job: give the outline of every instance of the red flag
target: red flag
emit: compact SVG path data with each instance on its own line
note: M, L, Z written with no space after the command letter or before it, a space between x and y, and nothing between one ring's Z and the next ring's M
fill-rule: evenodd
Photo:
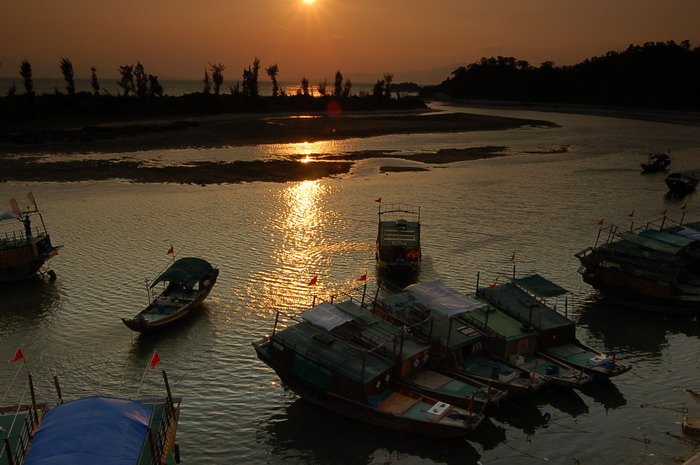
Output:
M473 392L469 402L467 410L471 412L472 410L474 401L475 393Z
M490 286L490 288L495 288L497 286L498 276L495 281Z
M374 201L380 203L381 203L382 199L381 197L379 198L378 198Z
M157 366L161 359L160 358L156 350L154 353L150 361L150 368L153 369Z
M681 211L685 211L686 210L686 206L685 204L681 207L680 208Z
M165 255L174 254L174 249L172 245L167 252L167 254Z
M600 220L597 224L601 226L604 224L605 219L604 218Z
M9 200L13 212L18 215L22 214L21 213L21 211L19 207L15 198L11 198L10 201Z
M489 382L488 385L487 398L490 399L491 399L492 393L492 389L491 382Z
M667 212L667 211L665 208L661 213L662 216L666 216Z
M532 383L534 381L536 373L537 365L538 367L539 360L537 360L532 371L530 381Z
M628 214L626 215L631 218L634 217L634 210L632 210L632 212Z
M367 277L367 276L368 275L364 274L359 278L358 277L357 281L366 281Z
M10 362L15 362L20 360L24 358L23 352L22 352L21 348L22 347L18 348L13 359L7 361Z
M515 261L516 256L515 252L514 252L511 257L510 260L511 261Z
M318 275L317 275L313 277L308 283L309 286L314 285L317 283L318 279Z

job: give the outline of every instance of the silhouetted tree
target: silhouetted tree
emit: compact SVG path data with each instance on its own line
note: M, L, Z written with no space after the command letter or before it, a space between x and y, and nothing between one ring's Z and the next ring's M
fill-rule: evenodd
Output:
M62 57L60 61L60 67L63 77L67 84L66 88L69 95L75 95L75 87L73 66L70 60L66 58Z
M350 79L346 79L343 85L342 94L342 98L348 98L350 95L352 87L352 84Z
M317 90L320 96L325 97L326 97L328 92L327 90L328 86L327 79L323 79L325 80L321 82L317 85Z
M211 90L211 80L207 69L205 67L205 72L203 81L203 93L206 94L210 94Z
M272 96L277 98L279 90L277 79L277 77L279 70L277 64L273 64L266 68L266 73L270 78L272 82Z
M20 71L20 75L23 79L23 82L26 94L30 95L34 95L33 85L32 70L31 64L25 59L21 62Z
M373 91L372 94L375 99L379 99L383 96L384 90L384 80L379 80L379 78L373 87Z
M223 82L223 72L226 68L226 66L220 63L218 64L209 64L212 80L214 87L214 94L219 96L220 89Z
M384 75L385 89L385 95L388 100L391 96L390 87L393 81L394 74L390 73L385 73Z
M158 77L154 75L148 74L148 97L162 97L164 93L164 90L162 86L158 81Z
M243 91L244 95L248 97L255 98L259 96L259 89L258 80L260 65L260 61L258 57L255 57L252 67L250 66L246 69L243 70Z
M145 98L149 95L148 82L148 77L143 66L140 62L138 62L134 69L134 77L136 89L136 96L141 98Z
M91 67L91 74L90 83L93 90L93 94L96 96L99 96L100 86L97 76L97 71L95 67Z
M339 69L335 75L334 86L334 90L333 95L337 98L341 97L343 89L343 76Z
M310 95L309 88L309 80L305 77L304 76L301 80L301 86L299 90L298 94L305 96L309 96Z
M118 68L121 78L117 83L122 90L125 97L127 97L130 93L135 91L134 76L134 65L123 65Z
M15 95L17 91L16 85L14 83L8 88L7 95L9 97L11 97Z

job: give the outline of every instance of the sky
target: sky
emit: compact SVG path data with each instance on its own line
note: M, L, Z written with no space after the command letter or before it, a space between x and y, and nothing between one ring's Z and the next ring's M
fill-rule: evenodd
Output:
M261 79L266 79L264 68L277 63L280 81L333 79L338 69L348 78L357 73L394 73L394 82L402 82L409 72L472 63L483 57L511 56L537 66L547 60L559 65L571 65L612 50L621 51L631 44L689 40L694 48L700 46L700 0L312 0L30 0L5 0L0 19L0 77L18 77L21 62L25 59L32 65L33 77L62 77L58 64L63 56L72 62L76 78L90 78L90 67L96 67L99 78L118 77L118 66L141 62L148 73L164 78L202 79L209 63L225 65L224 76L227 80L241 80L242 71L257 57L261 60Z

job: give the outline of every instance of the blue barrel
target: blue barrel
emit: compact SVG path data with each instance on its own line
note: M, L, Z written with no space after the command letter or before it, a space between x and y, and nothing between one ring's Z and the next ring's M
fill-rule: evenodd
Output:
M501 366L497 364L493 364L492 367L491 378L494 379L498 379L501 370Z

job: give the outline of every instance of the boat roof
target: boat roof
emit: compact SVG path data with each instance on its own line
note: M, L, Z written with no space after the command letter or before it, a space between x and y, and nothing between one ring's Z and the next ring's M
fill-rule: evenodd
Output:
M161 275L160 274L150 286L151 288L160 282L169 282L178 283L188 288L193 287L199 280L207 275L214 267L204 259L193 257L185 257L177 260L171 265Z
M645 248L660 252L667 253L672 255L676 254L684 247L660 241L652 237L648 237L636 234L628 231L625 231L619 234L620 238L628 241Z
M36 432L24 465L72 465L78 463L98 463L102 465L133 465L138 461L149 426L149 422L153 411L150 407L133 400L99 396L92 396L60 404L47 413Z
M519 286L537 296L544 298L548 298L557 297L569 293L568 290L535 273L535 274L521 278L516 278L512 280Z
M434 311L446 317L453 317L461 313L472 312L486 306L486 304L448 287L439 281L430 282L410 285L404 289L429 307Z
M550 330L563 327L574 326L574 322L547 305L514 283L506 283L491 287L480 288L480 292L496 306L523 323L527 323L542 331Z
M500 335L508 342L533 337L533 332L523 330L522 322L498 308L492 306L488 306L473 312L467 315L470 320L475 321Z
M430 306L407 291L383 298L380 303L384 310L396 318L403 319L420 320L415 327L423 336L451 351L470 345L484 338L483 333L467 327L459 322L453 322L454 318L450 318L443 313L434 311Z
M296 324L275 333L273 343L279 343L286 347L291 348L296 354L311 360L328 369L358 383L364 384L392 369L394 365L391 361L379 357L354 346L330 334L322 329L309 324Z

